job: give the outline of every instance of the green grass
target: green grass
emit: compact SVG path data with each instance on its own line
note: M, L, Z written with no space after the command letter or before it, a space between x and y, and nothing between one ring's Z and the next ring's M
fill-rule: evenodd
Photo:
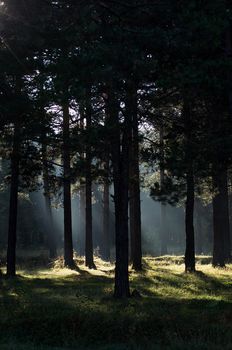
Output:
M183 258L175 257L153 258L147 257L144 262L145 270L139 274L130 271L131 288L139 291L143 297L120 301L112 299L113 285L113 266L97 261L98 271L89 271L81 264L77 272L66 269L36 269L32 271L20 270L17 278L13 279L0 278L0 350L22 350L62 350L67 349L94 350L130 350L155 349L174 350L184 349L193 350L200 349L205 350L232 349L232 265L224 269L213 269L208 263L210 258L206 257L198 258L197 274L184 274Z

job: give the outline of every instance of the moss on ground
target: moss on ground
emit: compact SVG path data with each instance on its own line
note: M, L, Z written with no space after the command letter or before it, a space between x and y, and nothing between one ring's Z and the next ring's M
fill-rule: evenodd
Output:
M214 350L223 348L225 350L232 349L232 266L228 265L227 269L214 269L206 262L209 257L199 257L196 274L185 274L182 257L149 258L144 259L144 271L140 273L130 272L131 288L139 291L143 298L133 298L121 301L112 299L114 267L97 259L97 270L92 271L85 268L81 261L76 271L58 268L26 270L20 270L17 278L13 279L1 278L0 293L0 350L8 349L43 350L79 349L100 350L150 349L158 350L191 349Z

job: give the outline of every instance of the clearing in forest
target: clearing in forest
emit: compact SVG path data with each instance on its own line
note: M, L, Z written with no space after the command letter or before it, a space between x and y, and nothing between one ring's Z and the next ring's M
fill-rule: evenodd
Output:
M151 258L147 257L144 261L144 271L138 274L130 270L131 288L140 292L141 297L133 297L128 300L120 301L114 300L112 296L113 286L114 266L96 259L98 270L87 270L81 262L77 271L66 269L49 269L21 270L16 279L1 279L0 298L0 338L1 350L10 349L21 349L25 350L38 349L77 349L168 349L232 349L232 266L228 265L227 269L213 269L209 263L209 257L198 258L197 274L184 274L183 258L179 257Z

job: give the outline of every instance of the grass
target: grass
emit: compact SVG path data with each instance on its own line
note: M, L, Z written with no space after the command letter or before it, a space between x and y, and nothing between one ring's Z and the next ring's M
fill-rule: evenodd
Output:
M144 259L145 270L140 274L130 271L131 288L139 291L143 297L120 301L112 299L113 283L113 266L97 259L97 271L87 270L79 260L79 269L75 271L59 268L41 269L37 268L31 271L21 269L17 278L13 279L0 278L0 350L51 350L77 349L84 350L140 350L144 349L159 350L177 350L181 349L196 350L232 349L232 266L228 265L227 269L213 269L208 263L210 257L198 257L197 274L185 274L182 257L174 257L152 258L148 257Z

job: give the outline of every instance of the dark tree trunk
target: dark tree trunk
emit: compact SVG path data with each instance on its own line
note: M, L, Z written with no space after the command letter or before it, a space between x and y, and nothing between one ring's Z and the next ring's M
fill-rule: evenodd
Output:
M228 196L227 173L227 169L218 169L218 166L216 170L214 168L213 181L216 194L213 199L213 229L214 233L213 252L213 266L217 266L224 267L226 262L231 259L231 249L230 234L229 213Z
M167 208L165 203L161 203L161 255L166 255L168 254L167 243L167 227L166 222L167 218L166 211Z
M19 126L16 122L14 129L13 146L11 158L11 183L10 194L9 217L8 236L7 259L7 275L11 277L15 276L16 272L16 252L17 230L17 222L18 200L19 173L19 155L20 141Z
M213 198L213 233L214 237L213 242L213 266L217 266L224 267L226 262L231 259L230 227L229 218L228 192L227 175L227 169L228 157L224 153L220 155L220 150L216 150L215 155L215 161L213 165L213 173L212 175L215 194ZM215 106L213 122L212 129L218 131L219 137L221 137L222 132L225 137L229 138L232 136L226 132L232 129L227 127L231 125L232 107L231 79L232 73L230 68L227 74L227 94L229 118L226 116ZM225 33L225 59L231 58L232 53L231 38L231 25L230 23ZM215 113L216 109L217 113ZM214 136L215 138L215 131Z
M85 213L86 199L85 192L86 192L85 188L85 184L84 184L81 179L80 184L80 189L79 193L80 197L79 206L79 226L78 243L78 247L80 255L83 256L85 255Z
M188 272L194 272L195 270L195 253L194 232L194 178L192 169L189 169L188 173L187 174L187 193L186 206L185 219L186 237L186 241L185 262L185 271Z
M86 209L85 215L86 221L86 232L85 253L85 265L91 269L96 267L94 263L93 256L93 249L92 228L92 190L91 169L91 162L90 164L90 168L88 164L86 164ZM86 163L88 162L88 157L86 157Z
M183 112L185 129L185 138L186 148L185 152L186 170L186 186L187 190L186 196L185 219L186 242L185 259L185 272L195 272L195 248L194 225L194 209L195 189L193 164L192 141L193 136L192 133L193 124L191 113L190 105L188 99L185 99L184 104Z
M227 30L226 28L225 39L225 58L228 59L228 58L231 59L232 55L232 36L231 31L232 29L230 21ZM228 90L228 106L230 121L232 120L232 91L231 87L232 73L231 67L229 66L230 67L228 72L227 73L227 82L229 87Z
M198 254L202 254L203 252L203 238L202 221L202 205L199 199L196 199L195 202L196 221L196 253Z
M224 189L225 193L225 197L226 225L227 225L226 232L226 256L228 261L231 261L231 246L230 225L230 215L228 214L229 218L227 220L227 211L229 214L229 203L228 182L228 174L227 171L224 178L225 184ZM232 71L230 67L228 74L227 73L228 79L228 86L230 87L228 90L229 120L230 127L231 127L232 121L232 91L231 87ZM230 20L226 36L226 54L231 60L232 54L232 29L231 22ZM230 134L230 139L231 137L231 132ZM229 224L229 229L228 227Z
M102 255L104 260L106 261L110 261L110 235L109 237L110 229L110 205L109 198L110 200L109 177L109 156L107 153L106 160L104 165L105 175L103 193L103 244L103 248Z
M140 188L138 183L130 186L130 221L131 243L131 254L132 268L136 270L137 271L141 271L142 269L142 258L141 235L141 213L140 192Z
M54 259L57 258L57 245L55 233L54 228L52 211L51 202L51 200L49 196L45 195L45 203L46 215L48 215L48 227L47 225L48 234L47 238L49 253L49 257L50 259Z
M161 255L167 255L168 251L167 246L167 226L166 222L167 218L166 213L166 203L161 203ZM160 132L160 180L160 186L162 191L164 187L165 186L164 182L165 178L164 163L164 130L163 125L161 125Z
M232 196L231 192L228 196L228 198L229 204L228 202L229 208L229 215L230 231L230 241L231 243L232 235ZM229 185L228 183L228 188L232 187L231 186L231 180Z
M85 216L86 197L85 192L86 192L84 179L81 176L80 180L79 201L79 227L78 240L77 244L80 255L83 256L85 255L85 221L86 223ZM82 105L81 104L80 119L80 133L82 133L84 129L84 109ZM80 154L80 159L83 163L84 161L84 149Z
M130 296L129 286L128 263L128 179L122 178L129 175L124 174L127 172L126 169L123 169L122 162L120 162L120 172L122 172L120 178L116 175L118 172L114 170L114 190L115 212L115 222L116 244L116 259L115 276L115 280L114 297L121 298Z
M86 143L86 160L85 179L86 193L85 191L86 199L86 209L85 216L86 222L85 226L86 230L85 251L85 265L91 269L95 269L96 267L94 263L93 252L93 247L92 212L92 169L91 171L92 161L91 136L92 118L91 113L92 115L91 96L91 89L87 89L86 98L86 129L89 137Z
M130 248L130 252L129 250L130 256L129 255L130 261L131 264L133 269L133 265L135 253L135 236L134 238L135 230L135 217L134 210L135 212L134 203L134 198L131 197L134 196L132 183L130 181L129 186L129 231L130 237L129 235L130 241L129 240ZM131 173L131 166L130 168L130 175ZM131 179L131 174L130 177Z
M63 167L64 171L63 178L63 194L64 216L64 262L66 267L73 268L75 264L73 258L73 249L72 228L72 224L71 201L71 191L70 168L70 135L69 124L70 120L69 113L69 108L68 104L64 104L63 107Z
M135 86L129 88L127 100L126 105L128 118L131 118L132 123L129 126L131 133L130 158L130 171L129 194L130 198L129 199L130 225L131 254L132 268L138 271L142 270L142 258L141 235L141 213L140 190L140 181L139 158L139 140L138 127L137 104L137 90Z
M130 122L126 115L123 125L122 136L120 132L119 114L118 116L119 107L117 102L112 95L108 100L110 108L109 118L110 130L114 131L109 133L112 148L111 149L113 169L114 196L115 212L115 224L116 246L115 284L114 289L114 296L118 298L130 297L129 283L128 263L128 201L129 179L129 156L130 140L129 142L130 134Z
M42 143L42 148L43 170L43 176L44 188L45 210L45 216L48 218L47 223L46 232L47 230L47 240L49 252L49 255L50 259L55 259L57 256L57 245L54 227L53 220L50 192L49 185L49 176L48 167L47 156L46 135L46 131L45 131L43 136Z

